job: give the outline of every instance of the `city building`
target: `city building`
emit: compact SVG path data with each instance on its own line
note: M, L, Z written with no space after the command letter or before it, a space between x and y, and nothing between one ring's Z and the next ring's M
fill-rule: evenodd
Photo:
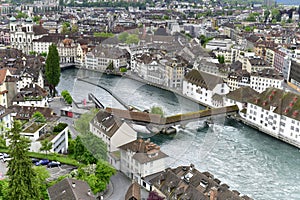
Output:
M233 91L241 87L246 86L250 86L250 73L245 70L238 70L240 71L233 72L229 72L226 81L227 85L229 86L231 91Z
M266 69L270 69L274 68L270 65L271 64L261 58L247 58L246 61L246 65L243 65L243 69L245 69L250 73L260 71Z
M63 130L62 130L58 133L46 134L47 132L47 124L39 123L33 123L29 122L29 124L20 134L30 139L31 142L30 147L30 151L33 152L40 152L40 149L42 146L41 142L44 140L47 140L52 143L52 148L48 151L51 152L60 153L62 154L67 152L68 148L68 132L69 130L67 124L63 124L65 125Z
M299 91L300 91L300 63L296 62L298 61L292 60L291 61L289 67L287 81L289 85L290 86Z
M223 99L226 94L229 93L230 88L228 86L223 80L223 79L217 76L211 75L194 69L189 72L186 75L183 81L183 94L200 102L206 105L213 107L220 107L224 106L224 101Z
M9 109L5 108L5 107L0 105L0 131L1 133L5 133L5 131L11 128L12 128L12 118L11 113L13 112Z
M214 39L210 41L206 44L205 48L211 50L217 50L215 49L224 50L230 50L231 46L232 48L233 42L232 43L231 39Z
M94 134L99 137L107 144L108 150L109 152L113 152L118 150L118 147L125 144L133 141L136 140L137 136L137 132L128 125L128 124L112 114L101 109L90 123L90 131Z
M284 80L282 74L279 73L273 69L265 69L260 71L251 73L250 83L250 87L260 93L266 90L267 88L272 87L280 89L283 89L283 84Z
M233 91L230 91L226 96L226 106L238 105L239 111L240 116L246 118L246 116L247 102L252 99L258 96L260 94L249 86L244 86L246 87L241 87Z
M274 54L275 52L274 57L274 62L273 67L274 65L275 70L282 73L284 65L285 58L287 54L279 49L275 49Z
M28 54L33 51L33 47L32 42L34 39L38 39L42 37L43 36L48 34L48 31L41 26L37 25L34 25L32 20L29 16L25 21L17 21L15 17L11 17L9 27L10 25L10 31L11 47L14 48L21 50L24 53Z
M96 200L96 197L92 194L91 189L88 184L87 182L80 180L69 178L65 178L47 189L49 196L50 200L59 200L63 199L74 200Z
M86 68L103 72L107 69L110 64L112 64L114 70L119 71L119 69L125 67L125 68L129 67L127 62L130 58L129 54L126 49L121 49L117 47L111 47L100 45L96 47L92 50L93 51L87 53L85 61L86 61L85 66Z
M239 200L250 200L249 196L240 196L239 192L235 190L230 190L228 184L221 184L221 181L213 176L211 173L207 172L202 173L195 168L193 164L189 166L181 166L172 169L168 168L164 171L158 174L153 178L149 180L150 186L152 190L158 193L158 195L166 199L180 199L203 200L230 199Z
M282 90L275 88L269 88L249 101L247 106L246 115L247 122L255 126L261 131L266 133L274 137L284 141L299 148L300 146L300 116L299 112L300 100L300 96L294 93L290 92L286 92Z
M121 165L120 170L127 176L146 188L146 184L143 180L144 177L163 171L166 167L166 159L168 156L160 150L160 147L152 142L150 142L150 139L146 140L138 139L123 145L119 147L120 151L121 159Z
M36 84L31 84L33 85L25 86L27 87L21 89L12 100L12 105L26 106L41 107L48 107L48 92L44 89L40 87L40 86Z

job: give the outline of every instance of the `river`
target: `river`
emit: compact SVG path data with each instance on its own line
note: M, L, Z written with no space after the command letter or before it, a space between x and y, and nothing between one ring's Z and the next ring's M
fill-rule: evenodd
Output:
M262 200L300 199L300 157L300 153L298 149L273 138L233 120L217 118L213 127L207 128L203 127L203 121L194 122L189 124L183 129L173 136L166 136L156 135L150 139L160 145L162 150L170 156L168 161L169 167L175 167L179 165L188 165L192 163L201 171L209 171L224 183L228 184L232 190L238 190L241 194L245 194L255 199ZM76 79L78 77L89 77L89 80L102 85L110 89L130 105L132 105L142 110L147 109L154 105L163 107L165 114L169 115L204 109L203 107L191 101L167 91L155 87L149 86L133 80L125 78L105 75L100 73L82 70L69 69L62 72L61 81L57 88L60 92L65 89L69 90L76 101L81 101L86 98L88 93L93 93L106 106L122 108L123 107L106 92L100 88Z

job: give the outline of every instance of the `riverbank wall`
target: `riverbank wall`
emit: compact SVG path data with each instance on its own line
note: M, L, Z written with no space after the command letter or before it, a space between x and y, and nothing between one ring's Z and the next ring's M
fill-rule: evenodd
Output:
M297 142L286 137L282 135L278 134L276 134L260 127L253 123L249 121L248 121L240 116L234 116L232 118L246 125L247 126L259 131L270 136L286 143L295 147L300 148L300 143L297 143Z

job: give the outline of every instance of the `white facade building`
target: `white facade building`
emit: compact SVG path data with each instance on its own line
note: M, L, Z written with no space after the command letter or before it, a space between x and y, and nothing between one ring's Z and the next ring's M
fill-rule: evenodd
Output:
M106 111L100 110L94 118L90 123L90 131L94 134L100 138L107 144L108 150L109 152L113 152L118 150L118 147L129 142L136 140L137 136L137 132L130 127L126 122L122 122L121 120Z
M250 87L257 91L261 93L262 92L266 90L267 88L272 87L280 89L283 89L283 84L284 80L283 76L274 70L270 69L266 69L258 72L251 73Z
M223 79L219 77L202 72L200 72L197 70L192 70L186 75L184 80L183 83L183 94L196 100L206 105L213 107L223 107L225 103L224 100L225 95L228 94L230 89L226 83L224 83Z
M10 29L11 47L14 48L18 49L27 54L34 50L33 49L32 41L35 39L41 38L43 35L47 35L48 33L42 26L34 25L33 26L33 22L31 18L28 18L24 21L17 21L15 17L11 17L10 20Z
M117 47L107 47L99 45L90 52L86 53L85 66L86 68L103 72L106 70L110 63L114 63L113 64L114 69L118 71L119 69L123 67L127 67L127 60L129 59L129 55L127 51L125 49L121 49Z
M121 166L120 170L127 176L142 185L142 178L147 176L153 174L163 171L166 167L166 161L167 155L161 151L159 146L153 143L148 140L144 141L143 139L138 139L124 145L120 146L121 160Z
M66 153L68 148L68 129L67 123L64 129L58 133L51 133L56 135L51 135L48 137L43 137L46 132L46 128L47 124L43 124L33 123L32 124L25 128L20 134L30 139L31 141L30 151L35 152L40 152L40 148L42 147L41 141L43 141L43 139L47 139L52 143L52 147L49 151L49 152L62 153Z
M286 92L282 90L275 88L270 88L263 92L255 98L248 102L246 114L247 122L255 126L260 130L274 137L284 141L295 146L300 147L300 113L299 109L300 101L300 96L296 94L290 92Z

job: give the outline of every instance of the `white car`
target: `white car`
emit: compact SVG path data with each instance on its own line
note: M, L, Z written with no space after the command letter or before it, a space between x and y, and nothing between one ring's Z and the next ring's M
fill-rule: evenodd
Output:
M12 159L13 158L9 157L11 156L5 153L1 156L0 155L0 159L4 162L5 162Z

